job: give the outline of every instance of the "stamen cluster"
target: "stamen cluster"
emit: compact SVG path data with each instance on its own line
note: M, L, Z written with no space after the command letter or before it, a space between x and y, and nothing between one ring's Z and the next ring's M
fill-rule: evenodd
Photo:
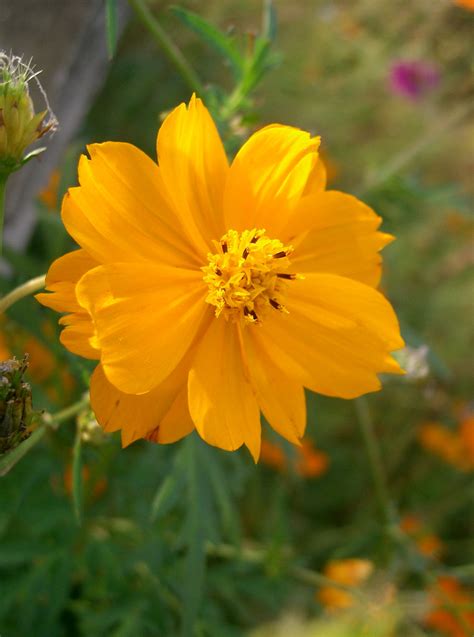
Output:
M291 263L287 256L293 251L292 246L285 246L280 240L267 238L264 228L241 231L229 230L219 242L215 241L216 253L208 255L209 264L203 268L204 280L209 285L209 292L206 301L216 307L215 314L217 318L222 314L226 320L241 321L244 325L258 323L270 308L287 313L284 302L287 281L297 278L298 275L285 272Z

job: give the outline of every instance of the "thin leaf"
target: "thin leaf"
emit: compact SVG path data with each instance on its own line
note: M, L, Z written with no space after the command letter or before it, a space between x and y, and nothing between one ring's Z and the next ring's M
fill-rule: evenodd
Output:
M274 40L276 36L277 28L277 22L276 11L273 5L273 0L265 0L264 5L262 20L262 36L269 40Z
M184 24L197 34L210 46L223 56L230 64L235 78L239 81L242 76L244 62L242 57L231 38L198 15L181 7L174 6L170 9Z
M205 568L204 524L201 513L202 509L201 503L203 496L198 458L199 448L195 436L191 435L185 441L187 456L187 491L188 495L186 523L187 541L188 549L185 564L185 579L183 589L183 610L181 632L182 637L188 637L195 634L195 625L199 610L203 593Z
M221 519L221 524L224 531L235 544L238 544L240 540L239 525L237 516L235 514L235 510L230 499L231 490L225 474L220 465L219 459L215 454L215 449L206 449L207 460L205 464L211 488L214 495L216 508L218 509Z
M171 510L178 498L178 495L181 493L183 484L178 475L172 473L165 478L158 489L152 502L150 514L151 521L155 521Z
M109 60L112 59L115 54L117 43L117 0L106 0L106 25L107 47L108 52Z
M83 491L82 468L82 440L78 429L76 434L75 443L73 448L72 471L72 492L74 513L78 524L81 525L82 515Z

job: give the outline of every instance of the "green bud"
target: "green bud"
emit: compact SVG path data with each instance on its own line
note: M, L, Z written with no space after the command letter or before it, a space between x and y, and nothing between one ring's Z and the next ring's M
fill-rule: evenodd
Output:
M22 379L28 366L28 359L26 354L22 361L8 360L0 363L0 454L10 451L29 436L34 413L32 407L32 397L30 385Z
M107 441L108 438L101 426L98 423L93 413L90 409L86 409L80 413L77 418L77 423L82 441L94 445L100 445Z
M47 133L56 130L57 122L49 107L46 96L37 78L38 74L30 64L25 64L21 57L7 54L0 50L0 176L6 177L12 172L18 169L32 157L38 154L39 150L34 151L25 157L24 153L28 147ZM39 113L35 113L35 109L29 93L28 84L33 78L37 84L44 98L46 108Z

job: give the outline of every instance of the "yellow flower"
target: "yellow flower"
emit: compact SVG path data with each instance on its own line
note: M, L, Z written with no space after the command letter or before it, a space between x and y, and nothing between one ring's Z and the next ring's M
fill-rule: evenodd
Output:
M381 269L379 252L393 237L377 232L381 220L370 208L347 194L325 190L325 173L318 156L319 140L300 130L282 125L269 125L249 137L230 166L216 128L203 102L193 96L188 107L183 103L165 118L157 138L158 165L131 144L119 143L93 144L79 162L79 187L68 190L61 213L67 230L82 248L53 262L47 277L47 289L54 293L37 296L41 303L68 315L61 318L63 344L74 353L100 361L91 379L91 404L99 423L108 431L121 429L124 446L141 437L164 443L176 441L196 429L205 441L228 451L246 444L256 461L260 451L260 410L275 430L297 445L304 432L306 422L304 388L327 395L351 398L380 389L379 372L402 373L390 352L403 346L396 317L388 301L376 290Z

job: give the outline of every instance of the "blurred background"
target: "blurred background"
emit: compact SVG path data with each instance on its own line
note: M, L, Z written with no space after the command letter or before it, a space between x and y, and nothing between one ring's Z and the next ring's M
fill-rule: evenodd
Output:
M273 122L288 123L322 136L322 155L328 169L329 187L351 192L370 204L384 219L383 230L398 237L384 252L383 292L393 301L408 346L400 355L408 375L384 381L384 390L357 403L308 395L308 429L301 452L266 430L261 462L256 467L245 450L229 454L194 440L163 447L141 441L122 451L118 435L102 436L87 413L51 432L0 481L0 634L4 637L102 637L283 635L317 637L470 636L474 635L474 406L472 365L474 302L473 146L473 67L474 3L469 0L296 0L275 0L276 29L266 30L273 51L254 91L232 117L218 122L232 152L257 127ZM0 9L0 47L35 59L60 125L44 156L16 176L8 197L7 239L0 294L47 269L52 260L74 247L59 218L61 199L67 188L76 183L76 164L87 143L114 140L133 142L154 158L157 129L164 114L190 96L191 90L146 28L135 3L90 1L73 3L8 0ZM55 412L69 405L86 392L90 368L59 345L56 315L27 298L0 317L0 360L28 352L35 408ZM189 14L173 11L168 1L144 3L206 84L211 106L234 87L226 59L190 23ZM255 1L198 0L179 3L214 26L249 56L270 15L267 4ZM389 506L389 518L383 520L362 434L367 420L376 433ZM81 467L83 498L79 517L73 489L73 448L78 436L82 439ZM114 5L116 48L107 44L106 8Z

